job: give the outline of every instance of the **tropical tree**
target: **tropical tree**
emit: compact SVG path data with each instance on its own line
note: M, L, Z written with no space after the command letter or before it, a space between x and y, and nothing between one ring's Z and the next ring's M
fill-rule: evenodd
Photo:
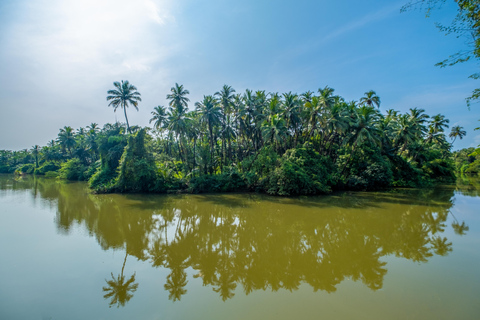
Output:
M63 151L66 149L71 156L71 148L75 147L76 142L75 140L73 128L69 126L66 126L62 129L60 129L60 133L58 134L58 138L57 140L59 143Z
M449 120L444 117L446 116L439 114L435 115L431 118L431 119L429 127L431 131L435 134L444 132L444 127L449 128Z
M378 109L380 106L380 99L376 92L372 90L365 92L365 96L360 99L359 102L360 105L377 106Z
M156 130L162 131L166 125L167 123L167 115L166 110L164 106L158 105L160 106L155 107L153 112L152 110L152 113L151 111L152 117L149 122L150 123L154 122L154 126Z
M287 136L287 128L284 120L277 115L273 115L270 122L265 121L262 127L262 133L264 140L275 144L275 147L278 152L280 144L284 141Z
M36 145L32 147L31 151L33 156L34 156L35 160L35 167L38 168L38 163L39 165L38 158L40 150L40 146L38 145Z
M171 93L166 96L167 99L170 100L169 105L172 108L176 109L176 111L180 114L184 114L188 108L188 103L190 100L185 96L189 94L189 90L184 89L183 85L178 85L178 83L175 83L175 86L171 88Z
M225 163L226 156L225 153L225 148L226 132L226 128L229 124L230 120L231 107L233 104L235 90L230 86L224 85L221 91L215 93L214 95L218 97L218 102L222 110L222 115L221 119L222 125L222 130L221 134L222 138L222 163Z
M208 129L210 140L209 138L210 146L210 151L211 159L213 159L214 139L213 130L214 126L220 123L221 112L220 108L217 103L216 99L212 96L205 96L202 102L195 102L196 109L200 116L200 122L206 124Z
M115 82L113 83L116 89L107 91L108 95L106 99L110 102L108 106L112 106L115 112L118 107L125 109L124 110L124 114L126 119L127 127L128 132L131 133L126 111L126 108L130 105L134 106L138 112L138 102L141 101L140 94L137 90L138 89L127 81L122 81L120 82Z
M457 125L452 127L451 132L449 135L450 138L453 138L452 144L454 143L457 137L461 139L466 135L466 131L462 129L464 128L462 127Z

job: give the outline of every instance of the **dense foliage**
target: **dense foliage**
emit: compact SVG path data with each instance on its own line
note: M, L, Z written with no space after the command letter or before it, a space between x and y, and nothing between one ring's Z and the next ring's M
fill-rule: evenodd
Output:
M0 150L0 172L10 172L44 174L70 180L89 180L90 187L97 192L220 192L249 190L278 195L308 195L328 193L335 189L368 190L392 187L410 187L425 186L437 181L450 181L458 164L450 150L445 131L449 122L442 114L427 116L422 109L412 108L405 115L391 109L380 113L380 99L374 91L369 91L357 102L347 102L328 87L298 95L290 92L282 94L247 90L242 94L236 94L234 89L227 85L213 95L205 96L202 101L195 103L195 110L188 111L188 91L181 85L176 84L168 95L169 107L158 106L153 109L151 122L154 128L127 127L121 123L107 124L101 129L95 123L77 130L67 126L61 129L56 140L50 141L46 147L34 146L31 150L15 151ZM465 134L461 127L454 127L449 135L451 139L462 138ZM119 106L125 108L120 100Z

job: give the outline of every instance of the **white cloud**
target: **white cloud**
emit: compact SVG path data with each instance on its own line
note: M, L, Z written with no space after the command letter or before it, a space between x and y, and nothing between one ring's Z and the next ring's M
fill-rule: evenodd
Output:
M117 0L39 0L34 2L26 1L16 3L21 9L18 17L2 27L5 36L0 39L0 65L4 66L0 78L0 85L7 92L0 110L5 117L0 117L0 136L14 129L15 124L11 119L20 111L23 124L36 133L35 142L40 144L53 138L61 126L68 125L79 127L94 122L101 123L114 121L114 115L105 103L106 92L114 81L129 80L143 92L142 88L155 91L154 85L147 82L158 79L157 73L168 75L168 60L176 55L182 46L175 40L175 21L172 9L173 0L147 0L143 1ZM25 145L3 145L6 141L0 141L0 148L18 149ZM155 104L146 97L145 102ZM39 121L41 115L48 118ZM31 133L26 132L30 141Z

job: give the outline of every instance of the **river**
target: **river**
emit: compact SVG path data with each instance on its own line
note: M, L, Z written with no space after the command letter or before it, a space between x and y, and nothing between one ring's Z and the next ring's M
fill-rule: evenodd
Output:
M90 193L85 182L69 183L29 176L21 178L0 174L0 319L299 319L478 319L480 312L480 186L477 180L459 179L458 184L427 189L408 189L384 192L346 192L320 197L283 198L254 194L154 195L95 195Z

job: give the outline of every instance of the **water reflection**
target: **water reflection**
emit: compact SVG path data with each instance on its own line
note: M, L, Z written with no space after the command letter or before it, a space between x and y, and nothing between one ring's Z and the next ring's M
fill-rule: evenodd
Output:
M103 286L102 290L107 293L104 295L104 299L110 299L109 308L117 304L117 308L121 306L123 307L133 296L133 293L138 289L138 283L135 283L135 273L125 282L124 269L128 254L126 254L120 275L115 278L112 272L111 274L112 280L104 279L108 286Z
M125 249L125 259L120 275L112 277L103 288L110 305L124 306L133 296L138 287L134 274L127 279L123 273L128 254L155 267L169 269L164 286L173 302L179 300L187 293L187 267L194 270L194 279L201 279L203 285L211 287L224 301L233 297L240 287L247 295L255 290L297 290L302 283L307 283L316 291L334 292L339 284L346 279L360 281L373 290L381 289L388 265L381 258L391 255L422 263L426 262L434 255L444 256L452 251L452 242L445 237L447 219L453 204L455 192L472 192L472 185L440 188L379 193L345 193L327 197L289 199L252 195L178 195L174 196L108 195L93 195L86 192L85 185L79 183L67 184L39 178L16 181L0 176L0 190L28 190L57 207L55 222L59 232L67 235L74 225L81 225L97 240L102 249ZM467 224L452 215L455 221L451 225L456 234L463 235L469 230Z

